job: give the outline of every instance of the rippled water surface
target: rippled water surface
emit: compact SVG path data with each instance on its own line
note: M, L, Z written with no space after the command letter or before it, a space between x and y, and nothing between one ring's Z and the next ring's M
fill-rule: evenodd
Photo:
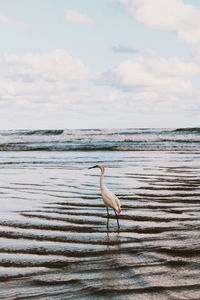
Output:
M131 129L127 130L57 131L46 131L0 132L0 299L157 299L200 299L200 131L196 128L192 130L137 130ZM106 167L105 184L121 199L122 211L120 217L120 232L117 231L116 219L111 211L110 230L106 230L106 210L100 197L98 169L88 170L88 167L102 162Z

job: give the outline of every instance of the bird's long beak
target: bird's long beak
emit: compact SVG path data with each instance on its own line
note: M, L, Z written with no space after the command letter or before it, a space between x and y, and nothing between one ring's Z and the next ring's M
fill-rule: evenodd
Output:
M96 165L94 166L87 168L89 169L96 168L98 166Z

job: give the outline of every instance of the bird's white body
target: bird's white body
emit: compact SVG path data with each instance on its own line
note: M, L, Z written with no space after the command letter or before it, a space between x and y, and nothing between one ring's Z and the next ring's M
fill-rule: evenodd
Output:
M112 208L118 213L122 212L121 211L120 201L119 200L116 195L105 186L104 181L104 167L103 165L99 165L99 167L101 170L100 182L100 186L102 198L107 209L108 208Z
M89 168L89 169L94 168L98 168L101 170L100 181L100 186L102 198L107 209L107 213L108 217L107 222L107 227L108 229L109 221L109 213L108 208L112 208L114 211L116 215L118 227L119 230L119 224L117 212L118 214L121 212L121 208L120 201L116 195L105 186L104 181L104 169L105 171L104 165L100 164Z

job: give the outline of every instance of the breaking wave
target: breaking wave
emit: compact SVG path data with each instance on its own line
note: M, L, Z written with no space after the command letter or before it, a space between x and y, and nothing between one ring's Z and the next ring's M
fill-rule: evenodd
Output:
M22 131L17 131L12 133L16 134L15 133L18 135L29 135L27 136L36 135L59 135L63 134L64 130L26 130Z
M190 128L178 128L173 130L173 132L188 132L195 133L193 132L200 133L200 127L194 127Z
M0 151L158 151L196 150L200 145L200 128L195 127L193 128L161 129L153 129L149 128L139 129L103 129L61 130L27 130L5 131L0 131Z

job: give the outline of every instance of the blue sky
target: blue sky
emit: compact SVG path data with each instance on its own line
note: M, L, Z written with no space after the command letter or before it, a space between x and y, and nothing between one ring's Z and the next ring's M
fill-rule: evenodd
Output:
M1 39L0 62L0 129L59 128L68 128L175 127L198 126L200 113L200 89L199 85L200 63L200 1L190 0L60 0L5 0L0 0L0 33Z

